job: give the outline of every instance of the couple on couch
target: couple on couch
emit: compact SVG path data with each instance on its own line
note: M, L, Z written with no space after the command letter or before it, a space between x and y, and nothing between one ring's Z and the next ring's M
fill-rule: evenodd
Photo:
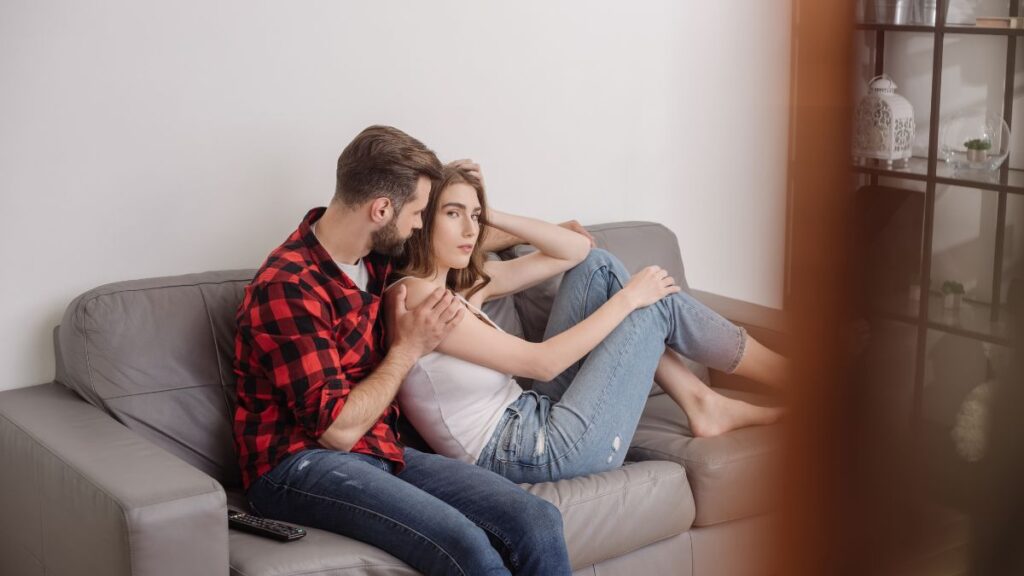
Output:
M443 166L423 143L392 127L373 126L360 133L339 156L336 191L328 207L311 210L288 239L271 253L247 288L238 312L235 357L238 401L233 430L248 500L257 514L344 534L382 548L425 574L570 574L559 510L514 484L544 482L604 471L622 464L654 379L687 412L694 434L705 436L778 419L778 409L758 407L716 395L689 371L680 355L763 382L780 383L787 372L786 361L680 290L662 268L651 266L631 277L614 256L591 247L591 239L577 224L559 226L487 208L480 167L466 160ZM523 290L565 271L542 343L531 343L504 332L480 310L484 302ZM402 447L396 431L399 407L437 454ZM520 242L531 243L538 251L509 261L487 261L485 252ZM532 390L523 391L514 376L537 380Z

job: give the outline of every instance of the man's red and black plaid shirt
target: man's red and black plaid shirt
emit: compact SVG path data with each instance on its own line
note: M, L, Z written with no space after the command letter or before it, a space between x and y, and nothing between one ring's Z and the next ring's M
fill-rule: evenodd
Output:
M317 441L336 418L352 388L375 369L383 357L382 345L381 296L390 267L390 259L374 252L364 258L368 271L367 293L360 290L338 267L311 231L311 224L322 216L324 207L311 210L288 239L271 253L247 289L237 315L234 371L237 378L237 406L234 417L234 435L245 489L289 455L305 449L322 448ZM398 471L405 463L394 426L398 416L398 407L394 401L350 451L378 456L396 462Z

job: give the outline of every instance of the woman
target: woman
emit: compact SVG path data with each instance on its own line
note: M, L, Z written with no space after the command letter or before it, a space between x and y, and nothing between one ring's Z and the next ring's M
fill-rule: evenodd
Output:
M621 466L654 379L687 412L694 434L707 437L741 426L770 423L779 417L778 409L758 407L717 395L692 375L677 353L719 369L770 383L782 383L787 361L766 349L733 324L686 295L663 268L650 266L631 278L617 258L602 250L592 250L586 236L552 224L488 209L477 165L464 161L446 166L442 180L435 185L425 212L424 227L410 238L402 277L387 290L388 306L413 307L438 288L452 289L470 310L433 353L422 358L405 379L398 397L404 414L436 452L485 467L518 482L543 482L604 471ZM543 342L534 344L503 332L479 308L486 301L520 291L566 271L554 303ZM486 261L481 246L486 225L535 245L537 252L509 261ZM513 376L531 378L538 382L531 391L523 391Z

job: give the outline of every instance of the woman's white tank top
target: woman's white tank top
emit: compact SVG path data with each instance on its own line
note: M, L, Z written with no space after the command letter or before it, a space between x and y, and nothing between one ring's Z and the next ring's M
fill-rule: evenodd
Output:
M494 432L506 408L522 395L523 390L512 376L435 351L423 356L406 376L397 396L401 411L434 451L445 456L474 464ZM462 297L456 294L468 309L494 328L501 330L489 317Z

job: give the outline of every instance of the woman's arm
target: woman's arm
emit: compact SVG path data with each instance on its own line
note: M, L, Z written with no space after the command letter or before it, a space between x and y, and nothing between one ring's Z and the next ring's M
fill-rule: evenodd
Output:
M525 243L522 239L494 227L485 225L487 232L481 247L484 252L499 252L507 249L513 246Z
M563 227L532 218L509 214L488 208L486 218L489 225L535 246L538 251L522 257L506 261L488 261L484 264L486 273L491 277L491 282L481 290L485 301L523 290L571 268L583 260L590 251L591 243L589 238Z
M486 252L500 252L516 245L526 243L523 239L493 227L484 225L487 230L487 234L480 248ZM587 238L592 248L596 245L593 237L585 227L576 220L569 220L558 224L558 226L580 234Z
M667 295L681 290L665 270L652 265L634 276L627 285L592 314L575 326L541 343L532 343L492 328L471 314L466 314L437 347L437 351L501 372L543 381L551 380L594 348L635 309L649 305ZM413 306L429 296L434 286L423 280L412 278L406 280L408 305Z

